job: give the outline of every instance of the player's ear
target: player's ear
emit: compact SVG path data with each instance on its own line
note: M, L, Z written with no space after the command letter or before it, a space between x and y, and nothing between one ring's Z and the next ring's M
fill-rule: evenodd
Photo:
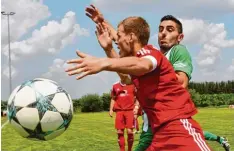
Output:
M179 43L183 40L184 36L184 34L182 32L180 35L179 33L178 39L177 39Z
M134 33L130 33L129 40L131 42L133 42L137 40L137 38L135 34Z

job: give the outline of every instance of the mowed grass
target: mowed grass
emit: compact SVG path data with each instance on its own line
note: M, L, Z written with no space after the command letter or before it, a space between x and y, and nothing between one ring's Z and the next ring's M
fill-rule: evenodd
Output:
M49 141L34 141L23 138L12 128L10 124L6 125L2 130L1 135L1 145L2 151L118 151L118 148L116 131L114 128L114 118L110 118L107 112L100 113L86 113L88 114L79 113L75 114L71 124L67 131L60 136L53 140ZM234 146L234 110L229 109L225 108L203 108L199 109L199 113L195 116L195 118L205 130L219 135L228 137L230 143ZM216 142L209 142L210 146L212 147L214 151L223 151L224 149ZM140 134L136 134L135 137L134 146L137 145L139 138ZM3 125L7 119L2 117L1 121ZM141 118L139 118L139 122L141 123Z

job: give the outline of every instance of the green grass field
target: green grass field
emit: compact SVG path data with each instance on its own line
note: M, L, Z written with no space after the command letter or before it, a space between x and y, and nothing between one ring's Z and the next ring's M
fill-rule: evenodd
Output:
M14 130L9 124L4 127L1 132L1 143L2 151L118 151L117 137L116 132L114 128L114 118L110 118L107 112L103 112L101 113L75 114L72 122L70 126L66 132L54 140L42 142L43 141L34 141L23 138L17 134ZM199 114L196 115L195 118L201 125L203 129L219 135L228 137L229 141L234 149L234 110L223 108L204 108L199 110ZM224 149L216 142L208 142L214 151L223 151ZM140 134L135 134L135 140L134 144L135 146L138 142ZM1 119L2 125L7 120L5 117Z

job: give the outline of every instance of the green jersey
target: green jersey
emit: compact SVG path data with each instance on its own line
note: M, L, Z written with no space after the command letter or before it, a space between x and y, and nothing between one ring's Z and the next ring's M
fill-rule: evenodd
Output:
M171 63L172 64L175 71L180 71L184 72L188 76L189 80L191 79L191 75L193 70L192 61L191 57L186 47L182 45L179 44L172 47L169 51L164 54L166 57Z

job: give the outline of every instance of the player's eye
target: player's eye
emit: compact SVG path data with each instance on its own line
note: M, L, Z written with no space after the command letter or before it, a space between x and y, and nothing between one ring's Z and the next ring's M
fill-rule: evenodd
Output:
M170 27L166 29L168 30L166 31L172 32L175 30L171 27Z
M162 32L164 28L162 27L160 27L159 30L159 32Z

